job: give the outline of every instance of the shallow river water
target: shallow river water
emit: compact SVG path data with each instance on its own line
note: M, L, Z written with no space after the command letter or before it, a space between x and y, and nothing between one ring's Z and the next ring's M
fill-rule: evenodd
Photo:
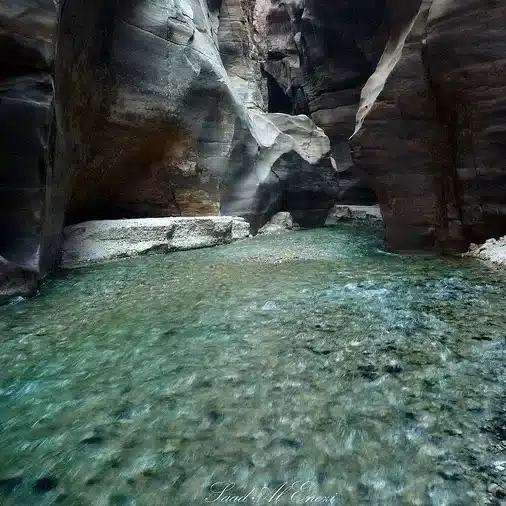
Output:
M0 308L0 505L142 506L224 504L374 506L475 506L501 504L506 464L506 276L470 260L387 254L382 248L381 231L368 226L347 224L339 227L259 237L224 247L133 259L65 272L44 283L38 297Z

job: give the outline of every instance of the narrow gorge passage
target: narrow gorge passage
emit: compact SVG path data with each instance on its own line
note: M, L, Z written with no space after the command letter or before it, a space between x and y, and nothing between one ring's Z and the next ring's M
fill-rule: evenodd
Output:
M60 273L42 285L40 296L0 308L0 422L3 430L0 446L0 501L2 505L132 505L141 506L221 504L219 483L234 484L227 496L248 497L244 504L264 504L284 483L309 482L296 503L288 489L279 490L277 505L308 504L350 506L438 505L473 506L489 504L487 489L504 486L505 438L505 353L506 275L489 270L475 260L393 255L384 251L380 229L366 224L342 224L338 227L265 236L214 248L138 258Z

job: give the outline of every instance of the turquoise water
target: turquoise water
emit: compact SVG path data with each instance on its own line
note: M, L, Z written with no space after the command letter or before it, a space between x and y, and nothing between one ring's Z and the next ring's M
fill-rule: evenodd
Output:
M473 506L500 504L506 464L505 348L506 277L471 260L390 255L382 249L381 231L364 225L352 225L259 237L223 247L140 258L60 273L44 284L38 297L0 308L0 504L7 505L146 506L224 504L313 504L394 506L401 505Z

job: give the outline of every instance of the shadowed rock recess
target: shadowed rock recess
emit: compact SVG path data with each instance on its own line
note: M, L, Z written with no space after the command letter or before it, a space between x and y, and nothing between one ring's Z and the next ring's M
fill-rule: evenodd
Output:
M506 6L500 2L441 0L206 0L8 0L0 5L0 152L0 299L33 293L38 283L60 260L62 227L85 221L151 217L229 215L247 218L254 233L279 212L289 212L300 227L324 225L330 209L337 203L362 205L379 202L386 226L388 247L397 250L463 251L470 244L506 234L506 95Z

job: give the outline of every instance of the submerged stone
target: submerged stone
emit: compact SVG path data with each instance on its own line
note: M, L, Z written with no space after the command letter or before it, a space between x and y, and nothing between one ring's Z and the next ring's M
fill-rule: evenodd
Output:
M382 246L381 230L363 223L347 223L335 227L261 236L219 247L131 259L69 271L65 277L47 280L37 298L0 308L2 347L0 362L2 433L0 473L5 479L0 494L20 504L33 504L35 478L59 478L54 492L37 496L40 501L53 501L63 482L69 493L59 504L74 506L83 498L91 504L203 504L212 482L234 482L247 492L267 486L272 495L282 483L303 480L312 483L311 497L337 496L334 504L388 506L405 501L466 506L483 505L488 482L506 490L503 467L506 461L504 327L500 324L506 312L506 280L472 259L405 257L376 254ZM450 287L458 287L458 297L447 301L444 297ZM479 332L491 337L491 342L473 339ZM23 482L9 480L21 468ZM287 498L278 500L278 506L294 504Z
M57 487L59 481L55 478L50 476L46 476L38 479L35 481L33 488L34 491L40 493L46 493L52 490Z

